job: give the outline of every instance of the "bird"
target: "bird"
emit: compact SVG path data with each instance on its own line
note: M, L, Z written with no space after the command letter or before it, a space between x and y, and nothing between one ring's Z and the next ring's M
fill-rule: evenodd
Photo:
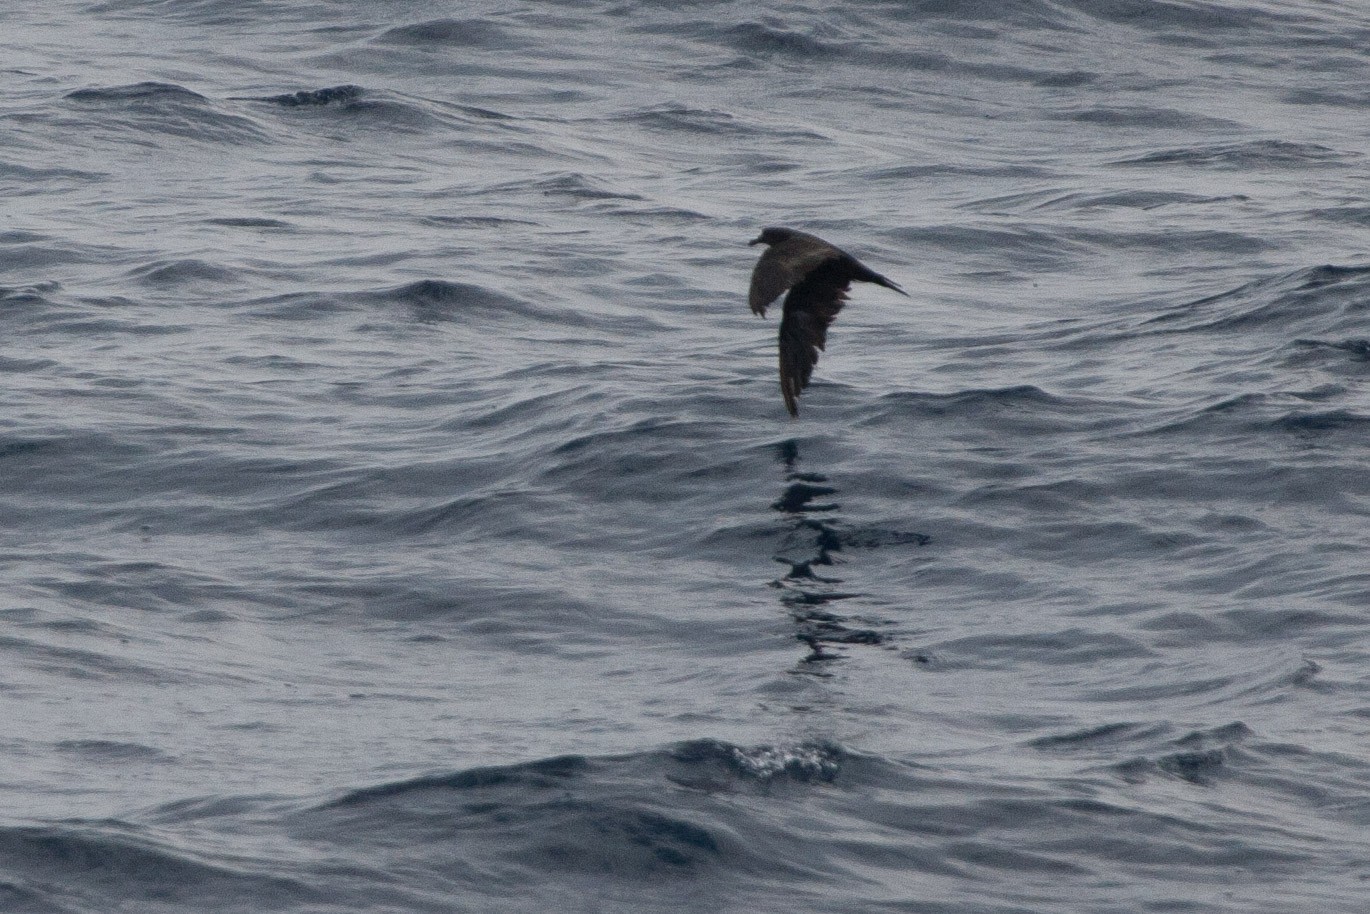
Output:
M798 417L797 399L808 384L820 351L825 350L827 331L846 302L850 283L854 280L878 284L907 297L908 293L888 278L870 269L849 254L817 236L793 229L781 227L766 227L749 245L768 245L752 272L749 291L749 304L753 313L763 317L772 301L787 291L779 331L779 369L781 392L791 418Z

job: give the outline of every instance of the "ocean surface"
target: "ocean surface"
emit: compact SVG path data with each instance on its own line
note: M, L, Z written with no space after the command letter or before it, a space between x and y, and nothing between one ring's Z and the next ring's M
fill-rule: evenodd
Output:
M9 914L624 912L927 914L1367 911L1370 901L1370 6L1358 0L1038 0L439 2L337 0L64 0L0 8L0 910ZM776 383L776 321L747 311L752 238L766 225L801 227L844 247L913 296L858 283L792 421Z

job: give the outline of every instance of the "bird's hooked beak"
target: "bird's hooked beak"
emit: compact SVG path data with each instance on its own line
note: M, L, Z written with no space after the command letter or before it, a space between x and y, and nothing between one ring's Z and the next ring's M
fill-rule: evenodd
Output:
M758 237L748 242L749 246L753 246L759 243L763 243L763 238L759 235Z

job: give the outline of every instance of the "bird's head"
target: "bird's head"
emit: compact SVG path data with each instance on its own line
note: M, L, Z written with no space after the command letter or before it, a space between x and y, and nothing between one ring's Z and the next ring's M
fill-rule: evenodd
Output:
M766 227L758 237L750 241L748 245L755 245L759 243L769 245L776 244L787 240L793 236L793 231L789 229L777 227Z

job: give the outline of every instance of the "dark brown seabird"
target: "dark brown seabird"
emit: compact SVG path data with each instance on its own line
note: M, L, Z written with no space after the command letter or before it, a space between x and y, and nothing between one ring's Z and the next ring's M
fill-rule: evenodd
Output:
M790 416L798 417L797 399L809 381L820 351L825 349L827 330L843 307L851 281L872 282L907 296L903 289L887 278L869 269L852 256L814 235L787 228L769 227L749 243L768 245L752 273L749 294L750 309L764 318L768 306L781 294L787 291L779 333L779 366L781 390Z

